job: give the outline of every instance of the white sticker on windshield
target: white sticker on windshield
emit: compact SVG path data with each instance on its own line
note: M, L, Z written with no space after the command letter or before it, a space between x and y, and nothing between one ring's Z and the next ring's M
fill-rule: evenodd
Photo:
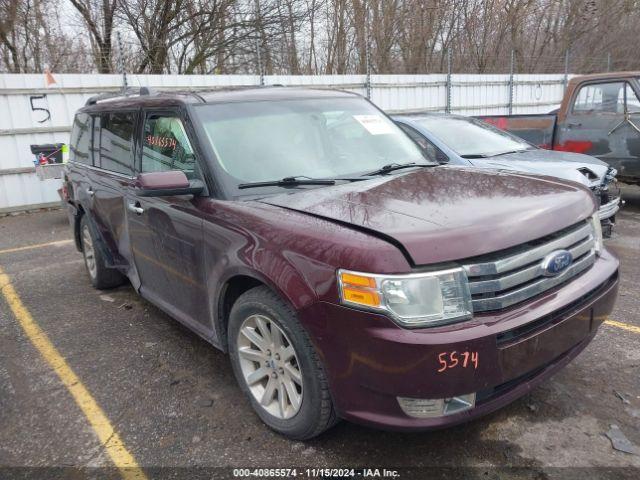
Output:
M388 120L383 117L379 115L355 115L353 116L370 134L374 135L389 134L395 133L392 124Z

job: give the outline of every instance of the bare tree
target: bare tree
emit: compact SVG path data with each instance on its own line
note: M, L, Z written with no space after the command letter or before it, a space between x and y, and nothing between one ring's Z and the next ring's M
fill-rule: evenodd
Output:
M53 0L0 0L0 71L19 73L41 72L44 68L61 69L68 71L85 71L91 68L91 62L87 60L85 47L81 40L63 31L59 17L58 3Z
M112 73L112 42L114 21L116 10L118 4L118 0L70 0L71 3L81 16L88 32L97 68L99 73Z
M10 72L17 73L21 72L21 64L19 56L18 47L16 44L16 39L18 16L18 11L19 3L11 0L0 0L0 42L4 48L4 63Z
M127 69L141 73L257 73L259 56L264 73L271 74L365 73L368 53L372 70L378 73L443 72L450 51L455 72L506 72L514 51L516 72L557 72L563 70L565 52L570 51L571 71L587 72L605 69L609 53L615 69L640 69L634 40L640 32L640 0L69 0L80 20L80 26L61 25L59 14L63 0L0 0L0 69L10 72L41 71L47 64L63 71L83 71L112 72L114 65L114 28L121 32L124 40L123 56Z

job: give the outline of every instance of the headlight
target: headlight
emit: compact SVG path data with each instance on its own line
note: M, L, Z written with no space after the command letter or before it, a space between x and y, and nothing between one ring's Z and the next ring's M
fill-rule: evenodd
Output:
M601 224L599 217L597 212L591 217L590 222L593 230L594 242L594 249L596 254L598 255L602 252L603 246L603 238Z
M338 276L341 300L344 304L358 306L387 313L403 327L420 327L436 325L464 320L472 317L471 299L466 276L461 267L446 270L405 275L378 275L342 270L338 270Z

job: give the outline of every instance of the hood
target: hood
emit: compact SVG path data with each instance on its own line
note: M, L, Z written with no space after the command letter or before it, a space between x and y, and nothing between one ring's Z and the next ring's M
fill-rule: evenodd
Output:
M580 183L590 188L601 184L607 172L609 165L596 158L583 154L537 149L485 158L468 160L476 167L490 168L523 172L539 175L548 175Z
M511 247L549 234L571 225L591 215L596 208L593 196L582 187L548 178L535 178L519 174L497 172L479 169L449 166L427 168L365 181L307 190L264 198L262 202L335 221L382 237L398 246L413 264L420 265L458 260Z

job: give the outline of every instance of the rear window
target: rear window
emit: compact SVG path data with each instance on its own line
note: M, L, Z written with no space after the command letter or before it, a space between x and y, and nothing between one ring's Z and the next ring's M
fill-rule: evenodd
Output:
M132 143L136 114L131 112L105 114L100 116L101 129L100 138L100 167L106 170L127 175L132 175L133 155L133 150Z
M532 148L530 144L508 133L498 129L484 122L471 118L436 116L418 118L415 122L427 130L435 137L462 157L488 157L509 152L522 151Z
M74 119L70 140L70 145L69 160L85 164L92 164L89 154L89 150L91 138L91 118L88 114L78 113Z
M581 87L574 102L573 113L615 113L620 114L626 111L635 112L640 111L640 101L628 82L612 82L610 83L589 84Z

